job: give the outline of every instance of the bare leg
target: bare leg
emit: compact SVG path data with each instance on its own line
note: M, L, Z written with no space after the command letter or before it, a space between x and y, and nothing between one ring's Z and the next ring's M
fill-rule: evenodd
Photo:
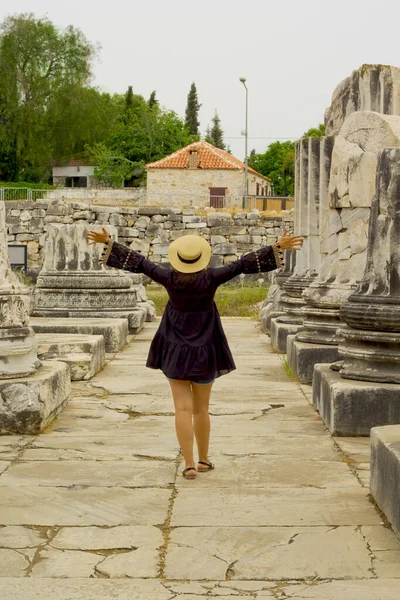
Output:
M193 449L194 435L192 418L193 412L193 404L191 382L180 380L169 380L175 407L175 426L178 439L184 458L186 468L195 468ZM190 472L190 475L194 475L194 472Z
M198 449L199 461L205 462L209 461L208 456L210 432L209 401L212 387L212 383L208 385L202 385L192 384L193 404L194 430ZM206 470L205 466L198 465L198 471Z

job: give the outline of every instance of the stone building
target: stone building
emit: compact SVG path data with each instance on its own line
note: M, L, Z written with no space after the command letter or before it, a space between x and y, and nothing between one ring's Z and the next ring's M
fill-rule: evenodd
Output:
M204 141L200 141L189 145L162 159L147 165L147 204L153 206L169 206L173 198L174 205L187 206L212 206L216 208L221 208L234 206L242 207L243 203L245 179L245 164L230 154ZM271 181L267 178L248 167L248 196L262 198L271 196Z
M94 176L95 164L89 164L89 160L71 159L70 160L58 165L53 166L52 172L53 180L53 184L57 186L77 188L98 186L98 182Z

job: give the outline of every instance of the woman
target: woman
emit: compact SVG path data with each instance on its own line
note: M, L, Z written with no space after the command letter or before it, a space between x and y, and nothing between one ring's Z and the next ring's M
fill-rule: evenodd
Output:
M185 462L185 468L182 474L187 479L195 479L198 473L215 469L208 456L210 431L209 404L211 391L215 378L236 369L213 297L218 287L241 273L260 273L282 268L282 251L288 249L300 250L303 240L301 236L288 236L286 231L275 244L247 254L227 265L215 268L208 267L211 256L211 247L205 239L196 235L187 235L179 238L170 244L168 254L172 269L166 269L144 258L141 254L111 240L105 228L100 232L90 231L87 235L90 244L105 243L101 259L104 265L137 273L143 273L167 289L169 300L159 327L151 344L146 366L155 369L161 369L169 380L175 407L175 423L177 436ZM198 456L197 470L194 462L193 449L194 436L197 444Z

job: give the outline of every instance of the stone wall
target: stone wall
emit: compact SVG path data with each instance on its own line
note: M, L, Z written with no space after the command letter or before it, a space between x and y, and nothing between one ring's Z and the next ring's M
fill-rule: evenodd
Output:
M285 228L293 233L293 216L289 214L284 216L268 216L255 212L248 213L242 212L236 214L211 212L206 215L196 214L195 209L188 209L145 207L139 208L100 206L59 200L40 200L36 202L6 202L6 220L8 232L8 243L24 244L28 245L28 271L33 277L37 275L43 263L44 254L43 250L48 226L53 223L73 224L81 221L91 224L112 225L116 227L119 241L142 253L155 262L166 262L169 243L181 236L196 233L206 238L213 248L212 266L218 266L229 263L245 253L273 243Z

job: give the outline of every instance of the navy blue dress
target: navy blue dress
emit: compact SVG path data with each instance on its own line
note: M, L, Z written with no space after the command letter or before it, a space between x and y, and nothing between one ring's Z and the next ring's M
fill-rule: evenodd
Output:
M140 254L116 242L106 243L102 256L102 262L108 266L137 273L143 273L166 288L169 299L160 324L151 344L146 366L155 369L161 369L169 379L207 381L228 373L236 368L222 325L218 310L214 301L214 296L218 286L243 273L254 273L271 271L281 267L280 254L276 247L268 246L256 252L251 252L223 267L209 268L194 275L192 281L183 280L179 273L153 263Z

